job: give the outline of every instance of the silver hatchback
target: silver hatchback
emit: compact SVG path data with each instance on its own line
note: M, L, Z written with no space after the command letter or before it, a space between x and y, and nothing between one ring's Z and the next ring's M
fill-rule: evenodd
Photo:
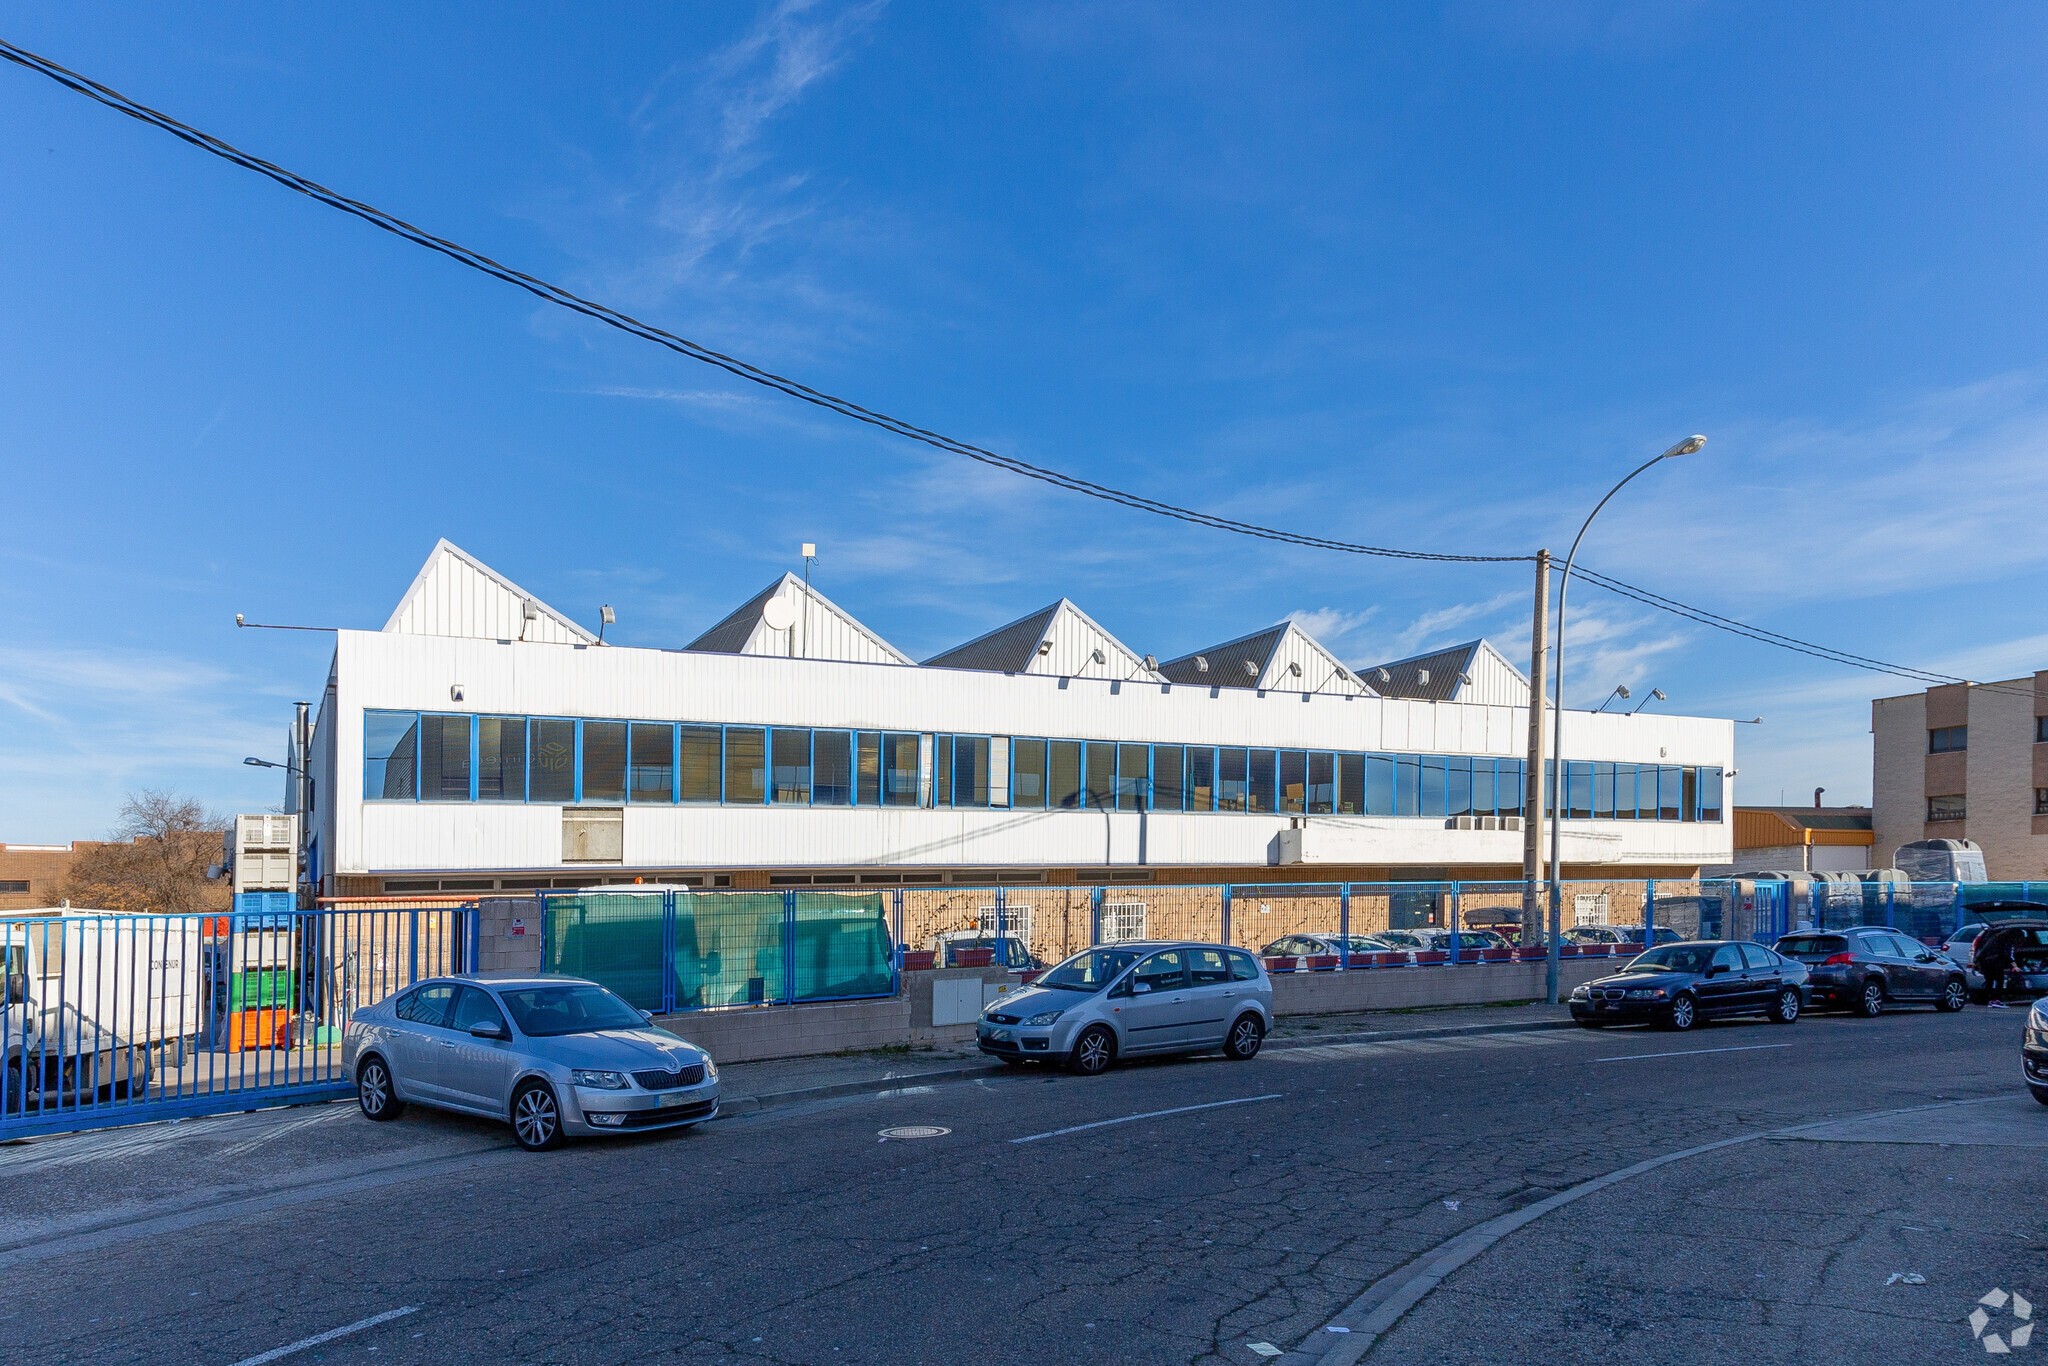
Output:
M716 1117L719 1103L718 1069L709 1054L651 1023L652 1018L594 982L558 976L496 977L459 976L429 980L352 1015L343 1038L343 1062L357 1085L361 1113L375 1122L395 1119L409 1101L509 1122L520 1146L535 1151L559 1147L567 1138L693 1125Z
M1015 1065L1032 1061L1061 1062L1074 1071L1092 1076L1105 1070L1121 1057L1218 1051L1238 1061L1254 1058L1272 1025L1272 983L1256 957L1240 948L1193 942L1143 942L1108 945L1086 950L1050 969L1023 990L1003 996L986 1009L976 1028L979 1050Z

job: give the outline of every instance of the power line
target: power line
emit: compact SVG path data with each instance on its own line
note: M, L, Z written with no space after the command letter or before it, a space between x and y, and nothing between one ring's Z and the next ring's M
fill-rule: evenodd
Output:
M1213 529L1321 550L1416 561L1471 563L1532 562L1531 555L1463 555L1366 545L1289 531L1175 505L1037 465L952 438L830 394L678 336L497 261L246 152L35 53L0 39L0 55L95 101L292 190L552 303L746 380L919 443L1086 496ZM1577 566L1573 573L1611 592L1706 626L1830 662L1928 683L1951 684L1969 680L1867 658L1759 628L1692 606Z

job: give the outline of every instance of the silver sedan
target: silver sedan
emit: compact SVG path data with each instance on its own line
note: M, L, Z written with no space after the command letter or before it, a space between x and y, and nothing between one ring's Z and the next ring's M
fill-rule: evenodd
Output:
M354 1013L343 1036L343 1062L356 1082L361 1113L375 1122L395 1119L410 1102L508 1121L519 1144L532 1152L559 1147L567 1138L693 1125L716 1117L719 1103L718 1067L707 1053L652 1023L652 1018L594 982L555 976L481 978L467 975L432 979Z
M1220 1051L1237 1061L1254 1058L1272 1024L1272 986L1262 964L1247 951L1213 943L1118 943L1084 951L1051 969L1022 991L1003 996L986 1009L976 1029L979 1050L1010 1063L1059 1062L1084 1075L1100 1074L1122 1056Z

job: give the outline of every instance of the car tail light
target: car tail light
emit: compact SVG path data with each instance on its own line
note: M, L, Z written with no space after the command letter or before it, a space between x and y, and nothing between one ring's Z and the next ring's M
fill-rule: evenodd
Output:
M1824 965L1843 965L1853 963L1854 955L1849 952L1841 952L1824 959Z

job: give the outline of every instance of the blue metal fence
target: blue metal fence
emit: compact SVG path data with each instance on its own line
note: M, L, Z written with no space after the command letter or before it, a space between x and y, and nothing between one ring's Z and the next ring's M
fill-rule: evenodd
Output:
M352 1093L341 1064L341 1032L350 1014L423 977L475 968L478 925L474 904L355 907L247 915L62 915L0 917L0 959L6 966L0 1028L0 1139L308 1101Z

